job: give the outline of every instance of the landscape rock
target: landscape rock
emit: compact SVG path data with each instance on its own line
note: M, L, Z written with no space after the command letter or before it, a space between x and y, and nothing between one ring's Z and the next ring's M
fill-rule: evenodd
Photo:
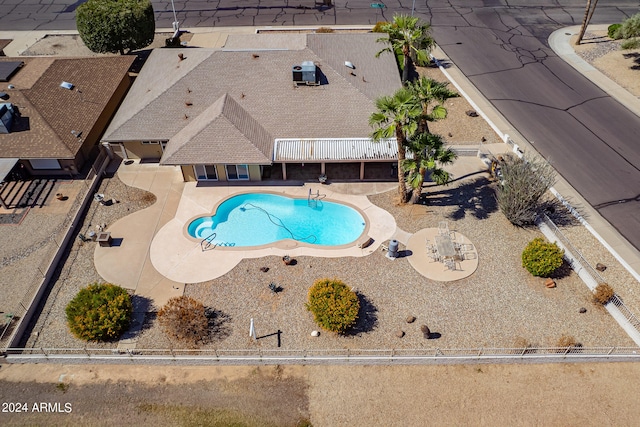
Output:
M467 115L471 117L478 117L478 113L476 111L472 110L468 110L464 113Z
M405 332L401 330L398 330L396 333L396 337L401 338L403 338L405 336Z
M606 270L607 268L607 266L603 264L599 263L597 263L596 266L596 270L599 270L597 271L602 272Z
M409 323L413 323L416 319L416 317L414 316L409 316L406 318L406 322Z

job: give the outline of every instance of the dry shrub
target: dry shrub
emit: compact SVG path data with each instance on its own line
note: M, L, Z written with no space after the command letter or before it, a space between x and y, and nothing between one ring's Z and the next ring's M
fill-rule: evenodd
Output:
M599 283L595 289L593 297L593 301L598 304L605 305L609 302L614 295L614 291L612 287L606 283Z
M563 353L567 350L572 353L578 351L576 350L583 346L572 336L570 335L563 334L558 340L556 344L558 348L557 353Z
M193 346L206 342L209 335L209 320L206 314L206 309L202 303L188 296L172 297L167 303L158 313L158 319L160 324L168 335L188 345Z
M317 33L333 33L334 31L334 29L327 27L320 27L314 31Z
M518 336L514 341L513 347L514 345L513 354L525 354L534 353L536 349L532 349L533 346L531 342L525 338Z

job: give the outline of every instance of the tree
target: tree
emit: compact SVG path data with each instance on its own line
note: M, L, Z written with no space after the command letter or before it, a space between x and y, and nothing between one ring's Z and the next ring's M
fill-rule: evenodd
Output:
M429 59L428 55L435 44L435 42L430 34L430 25L421 23L418 17L400 14L393 17L393 22L383 26L383 30L387 33L387 37L380 38L376 41L387 43L389 46L377 53L376 57L385 52L390 52L394 54L398 51L402 52L403 58L402 83L409 81L411 66L415 63L420 65L428 63Z
M406 188L403 162L406 156L405 147L407 139L407 135L412 135L417 130L417 121L422 111L421 107L411 92L405 88L399 88L393 96L384 96L377 99L376 104L377 111L371 114L369 120L369 124L377 129L372 134L373 139L377 141L383 138L390 138L395 136L398 150L398 187L401 203L406 203L408 200L408 193Z
M575 45L579 45L583 39L586 29L589 24L593 14L596 8L598 0L594 0L592 4L592 0L587 0L585 11L581 28L575 43Z
M118 338L128 327L132 311L131 298L125 289L115 285L94 283L80 290L76 296L66 306L65 313L71 332L78 338L90 341L100 341Z
M407 147L413 155L413 158L404 160L404 168L409 171L408 177L408 181L413 190L412 195L412 202L417 203L420 197L426 171L431 171L431 179L439 185L446 184L450 179L450 174L441 167L445 165L450 164L455 160L456 154L449 148L445 148L445 142L440 135L427 133L420 133L407 141Z
M125 53L125 49L129 51L143 48L149 45L154 40L155 24L153 7L149 0L89 0L77 8L76 21L78 31L85 45L92 51L98 53Z
M440 82L422 75L422 77L413 82L409 83L408 87L418 99L422 107L422 117L421 115L418 131L421 133L429 133L428 122L444 119L447 115L447 111L443 104L448 99L460 96L457 92L451 91L448 87L448 83Z
M158 313L158 319L160 324L168 335L189 345L193 346L207 341L209 334L209 320L204 305L200 302L188 296L171 297Z
M555 182L555 171L547 162L533 158L521 159L514 155L509 154L504 156L503 160L500 164L501 182L497 190L497 199L498 205L503 213L512 224L522 226L533 224L542 206L541 201L546 192Z

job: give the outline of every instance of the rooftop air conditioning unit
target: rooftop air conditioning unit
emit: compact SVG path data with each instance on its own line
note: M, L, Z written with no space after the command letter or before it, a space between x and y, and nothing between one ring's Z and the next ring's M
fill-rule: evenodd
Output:
M316 65L311 61L304 61L299 65L293 65L292 70L293 82L298 85L318 85Z

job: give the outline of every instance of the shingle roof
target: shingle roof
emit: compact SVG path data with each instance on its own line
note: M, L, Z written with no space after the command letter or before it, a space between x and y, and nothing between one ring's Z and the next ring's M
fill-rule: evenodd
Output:
M10 98L6 101L17 105L22 117L18 127L13 129L11 133L0 135L0 157L74 159L81 146L83 138L77 137L70 131L81 132L84 137L90 132L127 72L134 59L129 56L63 59L37 58L25 59L25 67L9 82L17 87L8 91ZM65 80L75 85L73 90L64 89L59 86Z
M384 54L379 58L374 57L381 47L376 41L378 34L353 34L349 35L317 34L306 36L307 48L295 50L267 50L227 51L204 49L156 49L150 56L125 100L104 136L104 141L170 140L224 95L233 98L246 114L256 120L264 130L274 138L348 138L367 137L371 132L368 122L369 115L375 110L374 101L378 96L392 94L401 84L393 54ZM314 61L327 84L297 87L292 80L292 67L304 61ZM356 66L355 71L344 66L344 61L352 61ZM178 62L177 55L182 52L187 58ZM248 37L240 45L247 46Z
M161 164L176 165L193 163L193 159L198 159L198 163L208 164L223 163L271 164L273 138L230 96L225 94L208 108L170 140L161 160Z

